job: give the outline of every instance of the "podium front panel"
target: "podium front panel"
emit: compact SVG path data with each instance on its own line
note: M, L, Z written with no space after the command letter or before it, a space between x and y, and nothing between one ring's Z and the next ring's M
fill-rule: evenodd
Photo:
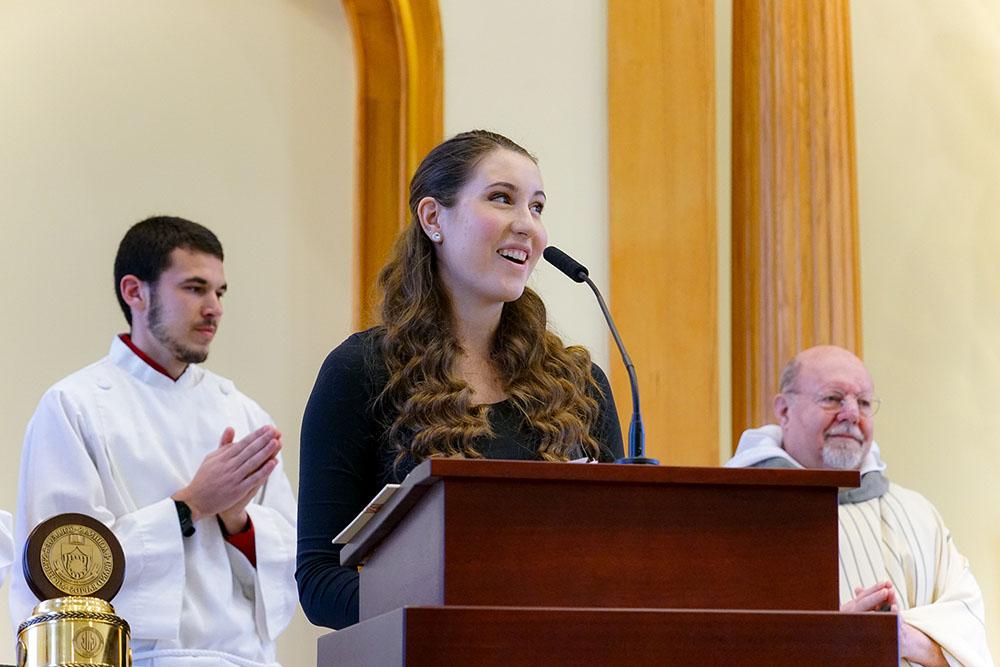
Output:
M363 667L465 665L508 667L518 665L595 665L640 667L647 665L705 665L791 667L839 667L852 664L876 667L898 666L897 621L896 614L843 614L836 612L780 612L717 610L634 610L461 607L402 608L320 638L318 645L319 667Z
M388 537L375 547L361 573L361 619L367 619L406 605L453 605L621 608L838 610L838 538L836 486L728 482L714 470L703 483L678 483L596 479L575 473L575 479L488 476L444 476L436 480ZM783 474L774 479L795 479Z

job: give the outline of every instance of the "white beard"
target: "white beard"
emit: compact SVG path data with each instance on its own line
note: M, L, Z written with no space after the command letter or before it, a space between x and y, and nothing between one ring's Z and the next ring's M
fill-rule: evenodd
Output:
M839 440L834 444L828 443L824 443L822 450L822 458L825 467L835 469L846 470L859 469L863 458L863 446L855 441L849 441Z

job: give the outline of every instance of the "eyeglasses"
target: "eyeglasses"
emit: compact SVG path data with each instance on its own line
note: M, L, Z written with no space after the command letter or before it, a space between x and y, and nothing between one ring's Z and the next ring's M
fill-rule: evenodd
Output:
M854 398L860 417L869 418L878 412L882 401L878 397L867 395L857 396L853 394L847 394L836 392L826 392L813 397L814 403L826 412L836 412L844 408L849 397ZM790 390L783 393L794 394L802 394L802 392Z

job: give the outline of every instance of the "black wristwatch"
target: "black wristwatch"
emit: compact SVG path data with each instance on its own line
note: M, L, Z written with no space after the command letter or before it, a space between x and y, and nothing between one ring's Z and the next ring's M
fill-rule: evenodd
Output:
M174 500L183 537L191 537L195 532L195 527L192 520L192 515L190 507L184 501Z

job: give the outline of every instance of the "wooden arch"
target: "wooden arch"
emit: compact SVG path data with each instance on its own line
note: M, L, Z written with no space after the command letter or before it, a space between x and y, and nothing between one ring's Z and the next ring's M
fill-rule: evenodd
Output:
M438 0L342 0L353 36L357 79L355 146L356 165L355 210L357 267L355 273L355 325L366 328L372 321L377 274L386 260L397 233L407 219L407 188L409 179L421 158L443 138L443 48Z

